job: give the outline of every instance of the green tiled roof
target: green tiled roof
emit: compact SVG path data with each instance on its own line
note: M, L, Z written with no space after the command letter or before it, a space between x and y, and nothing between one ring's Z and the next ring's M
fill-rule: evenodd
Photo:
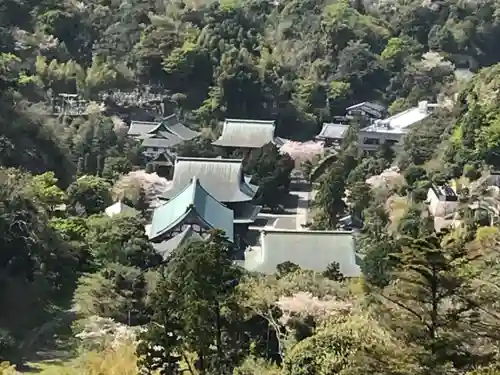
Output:
M207 191L220 202L240 202L251 201L256 194L258 187L249 184L243 174L242 159L202 158L177 157L174 169L173 179L171 188L163 193L162 198L169 200L174 196L188 184L193 177L196 177Z
M245 252L245 266L248 270L271 274L276 272L276 266L284 262L289 261L298 265L302 268L322 272L331 262L338 262L342 273L347 277L360 277L360 269L356 262L355 244L352 232L344 231L303 231L279 229L266 229L261 232L261 247Z
M248 148L260 148L269 143L272 143L274 139L275 125L274 120L260 120L238 119L226 119L223 124L222 134L217 140L212 143L215 145L225 147Z
M168 202L156 208L153 214L152 222L150 232L150 238L153 239L172 229L182 222L188 215L193 214L197 215L199 219L209 227L223 230L230 241L233 241L233 211L228 208L218 201L203 188L198 179L194 177L189 184Z

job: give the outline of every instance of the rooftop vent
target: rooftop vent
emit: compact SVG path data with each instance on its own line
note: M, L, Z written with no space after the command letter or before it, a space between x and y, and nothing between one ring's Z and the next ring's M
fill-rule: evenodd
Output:
M390 123L390 121L384 120L377 120L376 123L377 126L381 128L389 129L391 128Z

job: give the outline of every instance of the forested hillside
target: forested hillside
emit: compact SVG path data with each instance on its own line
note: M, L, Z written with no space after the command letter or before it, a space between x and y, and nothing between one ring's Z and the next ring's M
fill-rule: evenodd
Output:
M11 375L37 365L44 375L116 374L209 375L459 375L500 375L500 278L500 193L489 175L500 167L500 0L425 0L270 0L168 0L164 1L136 0L0 0L0 375ZM208 241L195 241L177 250L165 266L143 230L150 214L147 209L166 182L151 173L135 139L127 136L127 123L119 115L118 107L135 114L141 112L141 99L147 95L163 97L168 114L174 113L201 133L201 138L183 144L176 150L180 156L227 156L211 145L222 119L275 119L278 137L306 142L318 134L323 123L344 115L347 106L368 100L384 104L392 115L426 101L440 105L432 115L411 129L396 152L384 143L371 155L359 153L356 136L362 124L354 121L331 162L317 173L310 229L336 230L343 215L352 215L365 223L355 237L363 276L358 280L346 279L332 263L323 274L305 270L289 262L280 265L274 275L250 274L234 264L222 233L214 232ZM270 144L247 158L244 173L253 174L262 192L260 203L273 209L289 188L293 159ZM444 218L446 229L428 212L428 189L446 183L454 186L458 197L457 210ZM84 115L53 114L58 94L76 94L88 104ZM104 215L103 210L116 201L125 202L141 214ZM369 182L393 165L399 167L395 177L375 186ZM307 173L317 166L316 158L301 165Z

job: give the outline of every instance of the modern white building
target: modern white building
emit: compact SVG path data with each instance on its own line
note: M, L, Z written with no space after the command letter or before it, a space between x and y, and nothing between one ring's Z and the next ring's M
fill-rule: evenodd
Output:
M361 150L366 151L374 151L378 149L379 145L383 144L387 142L390 146L396 147L404 135L409 131L409 127L425 119L431 115L432 109L438 104L430 104L426 101L421 101L417 106L382 120L375 120L371 126L361 129L358 135L358 144Z

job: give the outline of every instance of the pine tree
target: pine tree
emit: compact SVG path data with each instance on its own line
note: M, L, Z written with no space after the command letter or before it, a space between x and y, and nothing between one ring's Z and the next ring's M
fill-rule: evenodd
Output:
M321 209L321 213L320 220L315 220L316 222L312 225L317 229L335 229L340 215L344 213L346 206L344 200L345 188L344 171L342 165L338 163L334 163L323 179L315 197L313 204Z
M451 365L456 368L466 368L480 360L480 352L474 352L474 329L477 313L476 306L468 297L470 281L467 277L463 266L466 261L466 255L462 245L459 241L447 238L443 232L418 239L405 237L401 253L392 255L396 263L395 270L391 276L391 283L381 292L380 299L383 313L381 317L393 331L410 345L415 347L415 353L426 375L446 373L446 368Z
M387 286L390 280L390 275L394 266L395 261L388 256L398 251L398 246L395 240L388 230L389 222L389 216L383 205L373 201L373 203L364 213L364 225L358 242L360 251L363 255L363 259L361 266L365 283L368 288L377 287L383 287Z
M213 232L207 241L194 241L176 250L170 259L165 271L165 280L159 283L154 294L153 313L158 324L165 326L174 319L175 323L174 335L181 338L182 350L186 350L197 355L196 366L199 374L207 374L211 371L223 375L232 373L229 369L231 363L236 362L227 357L229 352L223 339L228 330L227 321L225 315L233 310L235 305L235 288L241 276L241 272L238 267L233 264L227 240L220 232ZM160 338L153 342L159 342Z
M159 375L181 375L179 363L182 357L178 354L180 350L180 339L177 334L180 330L179 322L174 319L172 315L164 314L166 312L159 309L153 318L153 322L149 324L145 331L140 336L140 340L136 350L137 362L141 374L148 375L155 373L156 370ZM160 318L161 324L156 322ZM161 301L155 301L152 303L157 303ZM157 314L161 311L163 314ZM160 283L164 282L163 279Z

